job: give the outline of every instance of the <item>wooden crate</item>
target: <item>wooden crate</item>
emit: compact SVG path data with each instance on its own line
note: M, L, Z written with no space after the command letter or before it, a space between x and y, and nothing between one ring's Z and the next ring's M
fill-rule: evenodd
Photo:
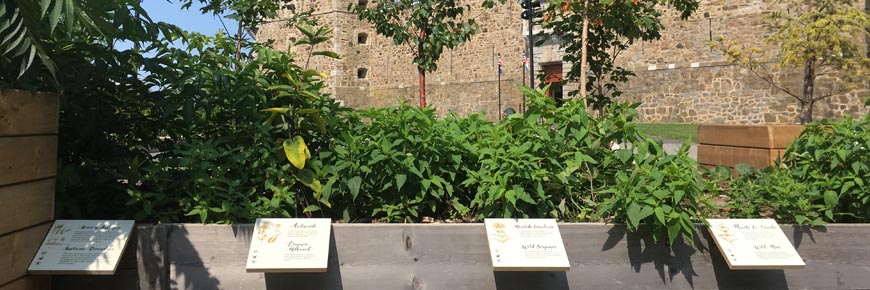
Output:
M737 164L744 163L749 164L756 168L763 168L773 165L775 160L780 157L791 142L798 137L804 126L800 125L700 125L698 131L698 162L705 166L713 166L724 165L732 168Z
M0 290L13 289L50 289L50 277L27 276L27 268L47 232L53 217L57 151L59 99L57 94L36 93L14 90L0 90L0 266Z

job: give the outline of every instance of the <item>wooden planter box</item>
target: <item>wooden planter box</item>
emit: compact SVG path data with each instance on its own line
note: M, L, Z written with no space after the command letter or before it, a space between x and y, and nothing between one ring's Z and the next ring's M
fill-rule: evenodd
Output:
M697 159L700 164L707 166L715 166L724 165L732 168L737 164L744 163L749 164L756 168L763 168L773 165L775 160L781 156L790 143L798 137L805 126L799 125L701 125L698 129L698 140Z
M246 273L245 266L253 228L251 224L237 225L165 224L137 227L128 249L139 248L123 257L116 276L55 276L53 282L57 289L209 289L321 289L330 290L379 289L449 289L454 290L563 289L870 289L870 252L866 243L870 238L870 225L835 224L813 229L801 226L780 225L807 264L801 270L730 270L706 229L699 225L694 248L681 242L670 247L652 242L648 233L626 233L625 225L585 224L559 224L571 266L569 272L492 272L484 224L333 224L328 271L323 273Z
M0 290L15 289L50 289L50 277L27 276L27 269L50 226L53 218L56 168L59 98L57 94L32 93L18 90L0 90Z

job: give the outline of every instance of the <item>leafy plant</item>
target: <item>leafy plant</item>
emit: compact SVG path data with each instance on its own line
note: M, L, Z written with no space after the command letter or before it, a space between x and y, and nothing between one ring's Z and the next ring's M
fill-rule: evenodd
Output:
M870 186L866 183L870 175L870 118L855 119L846 115L842 120L832 121L824 120L808 125L798 138L793 141L775 167L760 170L742 169L741 175L729 183L731 197L733 198L731 215L737 217L753 217L764 215L775 217L779 222L795 222L801 224L820 225L826 222L865 222L870 220Z
M326 180L323 190L323 196L330 199L334 206L330 214L348 220L369 218L388 221L419 221L425 216L446 218L463 216L469 210L456 197L465 195L464 190L459 184L464 176L465 167L473 165L476 161L463 144L473 144L478 135L492 126L477 115L464 120L451 116L441 120L435 119L434 110L402 106L398 107L366 110L358 113L355 120L363 119L367 122L357 122L337 137L329 151L320 153L323 166L320 173Z
M866 115L860 120L845 115L844 119L835 121L823 120L815 124L808 125L798 138L793 142L785 153L781 163L792 172L796 180L807 183L811 186L817 188L822 198L825 218L830 221L870 221L870 185L866 184L870 177L870 115Z
M627 170L616 173L615 184L602 192L605 196L599 211L612 214L617 221L624 221L630 229L635 229L642 225L647 225L654 234L654 240L666 234L668 243L672 244L679 236L684 235L691 244L694 240L694 222L704 220L700 206L704 202L703 193L708 190L709 184L705 183L698 174L688 174L696 171L698 164L687 156L688 145L684 145L674 156L664 153L660 142L653 140L646 140L635 144L637 151L634 155L625 149L618 151L613 162L621 163Z
M170 37L176 35L177 30L174 26L152 22L138 1L126 0L121 1L101 0L45 0L41 1L23 0L9 0L0 2L0 67L11 68L0 71L0 86L34 89L47 87L39 82L48 82L55 89L61 89L62 77L58 67L58 50L62 54L68 50L70 41L82 41L84 37L90 42L102 43L109 45L118 40L127 40L136 43L153 40L159 31ZM39 68L31 69L33 64L40 64Z

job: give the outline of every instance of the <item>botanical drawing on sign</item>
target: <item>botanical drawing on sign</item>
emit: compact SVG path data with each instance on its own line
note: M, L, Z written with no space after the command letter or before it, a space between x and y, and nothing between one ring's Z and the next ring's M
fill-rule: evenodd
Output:
M501 243L504 243L511 239L510 235L508 234L504 231L505 227L505 225L499 222L497 222L493 224L493 228L495 231L495 235L493 235L493 239Z
M280 224L275 224L273 228L266 224L263 224L259 226L257 234L257 239L262 243L265 239L267 243L271 244L276 242L280 234Z
M735 237L730 233L729 232L729 227L724 223L718 223L717 226L718 230L722 232L721 233L720 236L726 241L730 243L728 244L733 244Z

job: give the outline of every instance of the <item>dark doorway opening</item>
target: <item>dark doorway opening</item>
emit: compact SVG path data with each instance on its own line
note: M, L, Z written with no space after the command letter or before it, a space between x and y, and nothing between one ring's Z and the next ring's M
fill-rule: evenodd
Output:
M544 84L549 84L550 86L547 95L553 98L556 102L557 106L561 106L564 101L563 90L562 86L563 74L563 70L561 61L556 63L547 63L542 65L545 76L544 80Z

